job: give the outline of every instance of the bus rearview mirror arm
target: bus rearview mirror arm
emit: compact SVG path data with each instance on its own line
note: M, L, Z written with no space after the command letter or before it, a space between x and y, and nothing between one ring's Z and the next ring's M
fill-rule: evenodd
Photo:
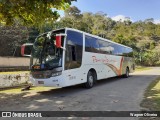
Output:
M63 49L65 52L66 50L66 48L62 47L60 48Z

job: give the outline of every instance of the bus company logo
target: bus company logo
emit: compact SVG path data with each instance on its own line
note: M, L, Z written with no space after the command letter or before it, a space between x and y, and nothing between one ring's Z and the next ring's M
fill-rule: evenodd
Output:
M11 117L11 112L2 112L2 117Z
M100 59L95 56L92 56L92 59L94 63L96 62L109 63L115 63L117 61L109 59L105 56L104 60L103 58Z

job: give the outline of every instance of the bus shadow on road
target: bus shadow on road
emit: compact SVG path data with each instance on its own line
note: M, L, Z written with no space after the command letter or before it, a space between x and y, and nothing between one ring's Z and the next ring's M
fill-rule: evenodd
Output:
M66 87L62 88L53 89L49 91L45 91L37 92L44 95L48 95L52 94L54 97L54 95L56 96L60 96L64 97L63 94L68 95L73 94L71 95L75 94L78 94L78 92L83 92L87 90L91 90L97 87L99 87L103 85L110 84L108 83L115 82L121 80L125 80L128 78L117 77L114 77L106 79L98 80L94 86L93 87L93 88L88 89L84 87L84 86L83 84L71 86ZM130 77L132 77L131 75Z
M108 78L106 79L98 80L94 86L92 87L94 88L88 89L84 88L83 84L71 86L62 88L54 89L53 89L49 91L45 91L37 92L44 95L50 95L52 94L54 96L61 96L63 97L65 93L65 96L74 94L78 94L79 92L83 92L87 90L97 89L99 87L106 86L106 87L113 83L114 85L117 81L119 84L119 80L122 84L123 82L126 83L126 81L131 81L140 80L142 79L138 77L142 76L140 77L144 76L142 77L152 77L154 76L155 77L159 75L131 75L127 78L125 78L122 76Z
M134 77L132 76L131 76L127 78L126 78L122 76L115 76L117 77L113 77L105 79L99 80L97 81L95 86L93 87L98 87L112 83L120 81L124 81L129 80L127 79Z

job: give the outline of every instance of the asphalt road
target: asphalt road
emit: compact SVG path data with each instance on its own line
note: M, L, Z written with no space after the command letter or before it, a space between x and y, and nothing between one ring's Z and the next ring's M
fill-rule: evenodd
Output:
M55 89L48 91L41 92L35 93L29 93L25 92L20 94L13 95L1 94L1 98L2 96L4 98L0 100L0 109L3 110L14 110L24 111L26 110L33 111L31 110L38 111L55 111L59 110L68 111L138 111L142 109L144 109L140 107L141 100L142 102L144 92L148 85L160 75L160 68L156 67L149 70L142 71L138 72L134 72L129 78L112 78L100 81L91 89L87 89L83 88L79 85L80 86L66 87L68 88ZM112 120L128 120L135 119L137 118L112 118ZM92 118L95 119L102 119L100 118ZM89 118L83 118L86 119L91 119ZM73 118L69 118L67 119L71 119Z

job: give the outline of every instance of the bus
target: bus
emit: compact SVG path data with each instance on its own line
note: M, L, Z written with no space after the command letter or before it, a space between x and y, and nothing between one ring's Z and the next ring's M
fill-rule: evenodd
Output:
M129 77L129 74L134 71L135 67L133 56L133 52L132 48L126 46L98 36L94 35L78 30L70 28L61 29L50 31L42 34L38 36L33 44L32 49L30 56L30 68L31 72L30 79L34 86L47 86L62 87L71 86L79 84L83 84L87 88L92 88L96 82L96 81L112 77L119 76ZM23 44L21 50L22 55L25 56L25 52L28 44Z

